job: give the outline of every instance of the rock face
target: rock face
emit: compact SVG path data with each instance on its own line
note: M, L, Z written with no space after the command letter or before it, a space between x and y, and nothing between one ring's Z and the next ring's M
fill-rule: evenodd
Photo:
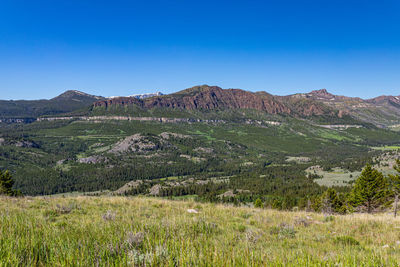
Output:
M130 182L129 182L120 188L113 192L115 193L113 194L120 195L127 193L132 190L138 187L145 182L141 180L135 180Z
M187 138L190 139L194 138L192 136L180 134L169 132L164 132L160 134L159 135L159 136L166 140L170 139L170 137L183 139Z
M91 157L82 158L78 159L79 164L80 163L89 164L95 164L105 160L103 157L97 156L89 156Z
M328 107L323 107L322 104L311 101L303 101L300 106L296 101L291 101L287 104L287 98L274 96L264 92L259 92L255 93L238 89L225 89L215 86L204 86L193 87L170 95L159 96L143 99L139 99L127 97L116 98L95 102L93 107L103 107L107 108L114 105L126 106L135 105L145 109L157 108L177 108L189 110L211 110L234 109L252 109L265 112L269 114L281 114L309 116L325 114L327 111L333 113Z
M156 149L157 145L143 136L139 134L134 134L136 135L129 136L122 140L116 143L109 151L110 153L119 154L117 153L134 152L142 152Z
M10 145L18 147L27 148L39 148L40 146L36 143L34 141L26 140L7 140L3 138L0 138L0 146L3 145Z

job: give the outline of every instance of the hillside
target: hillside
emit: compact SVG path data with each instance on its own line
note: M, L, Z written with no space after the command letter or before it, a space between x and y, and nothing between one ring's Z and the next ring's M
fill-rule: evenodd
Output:
M271 115L288 116L326 123L343 124L353 124L368 123L383 128L391 127L400 124L400 98L395 96L381 96L366 100L359 98L334 95L330 93L325 89L317 90L306 93L284 96L277 96L264 92L251 92L239 89L225 89L215 86L202 85L186 89L172 94L141 99L122 97L99 101L93 104L92 114L102 115L113 114L129 114L135 116L151 116L155 114L167 114L167 116L190 117L201 117L207 115L217 119L221 114L209 115L218 112L236 111L251 110ZM237 118L241 114L235 114Z
M348 114L358 120L372 123L379 127L386 127L399 124L400 122L400 96L380 96L370 99L363 99L356 97L350 97L334 95L330 93L325 89L317 90L304 94L297 94L288 97L298 99L298 98L309 99L320 102L334 109L339 110L344 114Z
M0 198L0 223L2 227L0 247L0 262L12 266L20 265L51 266L57 265L104 266L275 266L397 266L400 262L398 220L388 215L361 215L331 216L325 217L321 214L301 212L283 212L267 209L259 209L208 204L201 204L190 201L171 201L148 198L51 197L53 198Z
M90 95L79 91L71 90L49 100L0 100L0 119L17 118L36 118L45 115L54 115L66 113L78 110L84 108L86 108L91 105L96 101L98 101L105 98L102 97Z
M223 121L177 122L173 121L93 120L40 121L29 124L0 126L0 168L12 171L16 181L15 187L30 195L59 193L75 191L115 190L133 180L150 180L155 182L159 179L174 177L179 180L183 176L211 181L217 177L235 176L238 182L234 188L258 190L257 186L252 187L246 183L252 179L258 183L267 183L268 179L252 178L251 177L282 177L274 181L282 187L290 190L300 183L304 185L305 192L295 191L298 196L291 205L294 205L308 194L317 194L324 190L305 177L304 170L312 164L327 167L340 167L352 170L361 168L376 155L383 152L372 148L385 145L398 146L399 133L377 128L357 127L328 128L297 119L289 118L273 118L261 117L260 120L247 120L235 122ZM229 180L215 189L215 194L222 194L233 186L234 180ZM270 195L275 198L284 196L286 191L278 192L272 188L257 193ZM214 184L202 185L205 190L200 198L215 198L209 191ZM309 162L287 162L287 157L309 157ZM141 188L136 194L146 192L147 186ZM285 179L290 176L289 184Z

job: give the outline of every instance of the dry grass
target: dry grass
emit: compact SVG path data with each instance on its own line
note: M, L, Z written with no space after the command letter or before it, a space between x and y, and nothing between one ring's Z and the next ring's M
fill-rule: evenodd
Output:
M326 218L321 214L301 212L286 212L248 208L241 208L210 204L201 204L190 201L170 201L152 198L98 197L56 197L54 198L0 198L0 263L6 266L28 265L35 266L106 266L110 265L114 266L397 266L400 261L400 220L388 215L372 215L358 214ZM187 209L196 209L199 213L188 213Z

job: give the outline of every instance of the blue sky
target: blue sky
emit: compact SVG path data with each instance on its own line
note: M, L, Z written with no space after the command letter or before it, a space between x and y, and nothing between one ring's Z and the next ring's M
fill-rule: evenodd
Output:
M70 89L81 90L92 94L108 96L160 91L167 93L202 84L218 85L224 88L240 88L253 91L264 90L271 93L283 95L325 88L333 93L367 98L383 94L400 95L400 1L354 1L350 0L286 1L191 1L187 0L177 1L88 1L84 0L54 1L35 1L1 0L0 5L0 99L27 99L50 98Z

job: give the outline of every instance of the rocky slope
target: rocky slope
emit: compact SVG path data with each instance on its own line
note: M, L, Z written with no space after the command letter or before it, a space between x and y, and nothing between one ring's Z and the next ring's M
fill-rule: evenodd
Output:
M354 118L363 121L372 123L380 127L386 127L400 123L400 96L387 96L383 95L370 99L363 99L356 97L339 96L329 93L325 88L320 90L316 90L305 94L297 94L289 96L289 98L296 99L306 99L319 102L334 109L339 110L339 114L348 114Z
M149 98L141 100L140 99L123 97L99 101L94 103L94 107L101 107L108 108L113 105L122 106L136 105L142 108L149 109L156 107L161 108L176 108L190 110L213 110L236 109L252 109L265 112L269 114L283 114L297 116L330 115L335 116L339 113L323 104L315 101L297 99L290 99L274 96L264 92L259 92L255 93L238 89L225 89L215 86L205 86L193 87L173 94Z

